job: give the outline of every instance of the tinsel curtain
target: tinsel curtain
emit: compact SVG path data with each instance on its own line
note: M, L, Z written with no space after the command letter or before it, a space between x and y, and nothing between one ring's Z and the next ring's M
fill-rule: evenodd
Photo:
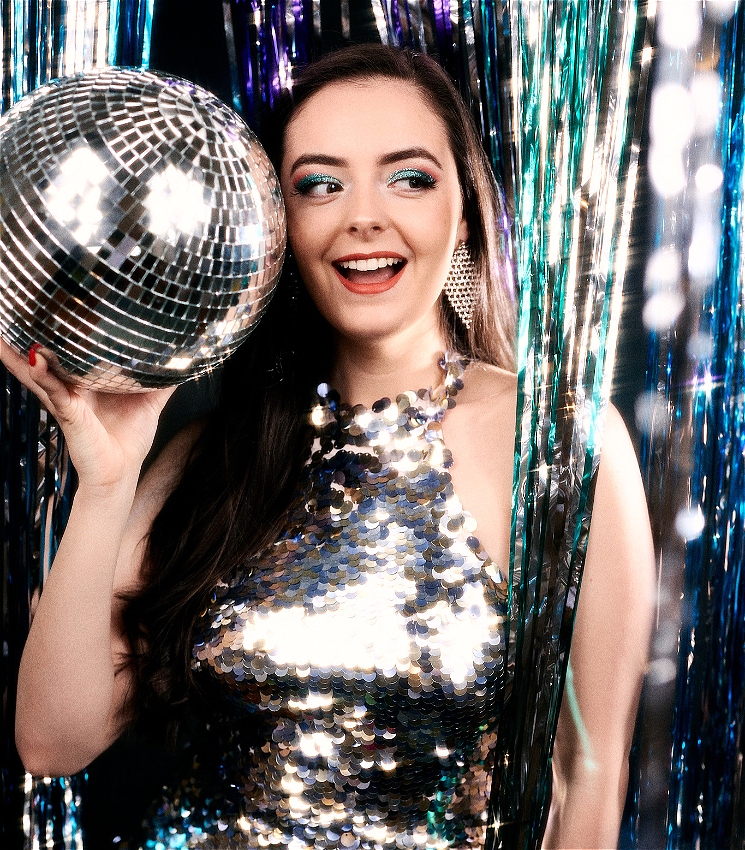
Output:
M513 499L511 582L513 597L512 629L516 640L514 687L500 730L490 821L498 847L539 847L550 801L551 753L562 694L588 536L595 477L601 451L604 416L609 397L632 207L635 193L640 128L636 111L638 87L644 88L646 69L640 60L647 35L644 18L636 2L548 3L512 3L512 80L516 157L515 227L518 289L520 296L518 351L518 428Z
M14 713L17 671L34 604L43 586L67 518L74 485L74 476L59 428L17 381L0 368L0 473L5 509L0 519L3 579L2 586L2 806L0 826L3 847L83 848L83 836L80 821L80 807L85 787L86 775L58 778L34 778L25 774L13 744ZM0 0L0 31L2 35L0 110L4 112L24 95L49 80L107 63L147 64L154 0Z
M646 393L637 402L637 417L645 433L642 455L658 552L660 595L657 626L643 708L640 799L641 828L649 836L667 831L667 848L735 849L745 847L745 585L744 566L745 330L743 322L745 207L745 6L742 2L658 4L657 43L650 108L649 174L654 193L653 233L646 269L644 319L650 335ZM655 800L668 818L653 812Z
M658 735L640 734L640 766L632 775L632 806L625 821L625 846L650 846L639 842L661 782L669 815L647 830L657 846L743 847L744 610L742 569L743 429L742 303L744 6L736 0L649 3L620 0L228 0L223 3L233 103L260 132L263 117L297 67L344 43L370 40L429 52L448 70L471 107L514 217L504 224L519 303L519 387L511 583L515 686L503 716L489 825L493 846L537 848L547 810L550 758L591 514L592 486L600 454L635 188L652 23L658 23L654 91L676 82L693 98L703 72L717 72L719 110L707 133L672 134L684 181L659 193L644 315L651 332L647 391L637 405L637 421L646 434L642 454L660 560L659 615L644 711ZM76 814L84 779L24 779L12 742L14 678L34 596L41 588L69 507L72 478L56 428L14 382L5 380L0 411L0 456L6 508L3 520L3 734L3 835L20 847L21 809L26 799L26 839L57 847L83 846ZM102 62L147 63L154 0L0 0L3 40L2 109L48 78ZM654 112L661 97L652 99L650 172L669 159ZM691 264L691 246L714 232L717 262ZM708 163L720 168L722 183L707 193L705 187ZM674 727L660 692L676 690ZM699 23L681 42L681 20ZM665 269L670 256L678 256L677 274ZM663 26L663 8L675 11Z

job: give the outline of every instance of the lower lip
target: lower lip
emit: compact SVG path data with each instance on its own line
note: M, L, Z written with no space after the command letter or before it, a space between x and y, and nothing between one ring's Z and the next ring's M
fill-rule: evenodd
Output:
M407 264L403 264L402 268L395 275L389 279L380 283L364 284L354 282L347 279L334 267L334 269L341 284L349 291L356 294L369 295L376 295L387 291L393 288L399 281Z

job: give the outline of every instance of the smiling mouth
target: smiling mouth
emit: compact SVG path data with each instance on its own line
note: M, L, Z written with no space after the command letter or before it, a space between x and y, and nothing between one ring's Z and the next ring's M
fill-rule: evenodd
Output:
M385 283L397 276L402 269L406 261L399 257L381 257L377 258L353 259L334 262L334 266L344 279L355 284L369 285Z

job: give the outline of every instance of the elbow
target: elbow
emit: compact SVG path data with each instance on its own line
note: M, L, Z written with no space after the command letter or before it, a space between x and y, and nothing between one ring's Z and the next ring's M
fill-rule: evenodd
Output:
M71 776L83 770L114 742L124 728L123 718L95 709L95 705L76 705L74 712L60 701L55 706L45 703L41 706L19 688L15 719L15 742L17 752L26 771L33 776L44 777Z
M581 847L604 848L616 847L620 828L625 798L627 774L622 770L596 768L590 771L581 768L565 773L555 770L551 805L542 848L546 850L557 848Z
M22 753L19 746L19 754L23 765L26 772L35 777L48 777L71 776L80 772L86 768L92 759L77 759L68 755L59 755L43 751L36 748L24 748Z
M15 740L17 751L26 772L36 777L52 777L73 775L85 769L98 754L98 751L92 751L89 742L84 745L78 745L59 739L49 739L37 734L32 733L22 728L17 723Z

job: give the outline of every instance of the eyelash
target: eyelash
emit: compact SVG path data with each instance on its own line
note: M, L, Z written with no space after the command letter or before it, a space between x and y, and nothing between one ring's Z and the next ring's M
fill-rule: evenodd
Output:
M335 178L329 175L318 173L311 173L298 180L294 187L294 194L301 195L309 195L314 188L324 185L330 187L332 186L341 187L341 183Z
M416 186L409 186L409 189L416 190L429 189L434 188L437 182L434 177L426 172L416 169L407 168L394 172L388 179L387 184L391 185L402 180L416 181L420 181L420 185Z

